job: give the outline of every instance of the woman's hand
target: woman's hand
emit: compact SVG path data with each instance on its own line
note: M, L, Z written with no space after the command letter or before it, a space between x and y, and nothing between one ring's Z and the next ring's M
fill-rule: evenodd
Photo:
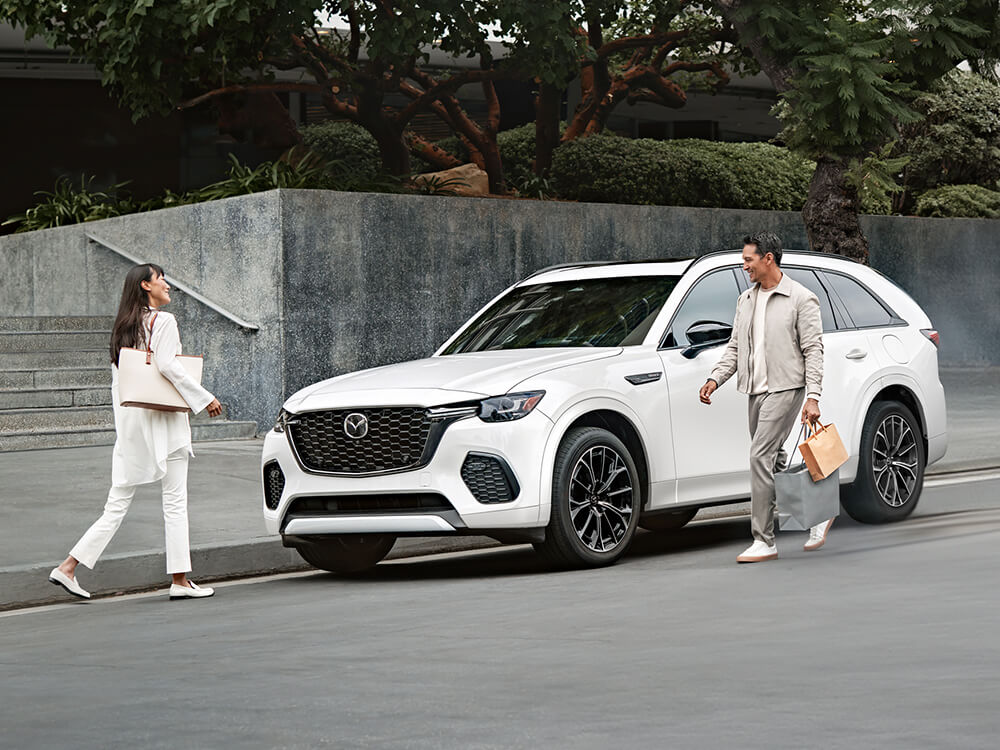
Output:
M210 417L215 417L219 416L222 412L222 407L220 402L215 397L212 402L207 405L207 411Z

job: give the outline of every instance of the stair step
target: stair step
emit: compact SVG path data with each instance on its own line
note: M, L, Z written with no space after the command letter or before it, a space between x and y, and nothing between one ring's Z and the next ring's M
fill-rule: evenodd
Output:
M110 331L113 326L114 317L110 316L30 316L26 317L0 317L0 332L27 331Z
M0 390L0 410L52 407L97 406L111 404L111 390L107 387L99 388L63 388L41 389Z
M107 373L110 367L110 355L107 346L102 348L82 351L68 351L46 352L39 351L7 352L0 351L0 371L70 369L74 368L91 369L103 367Z
M114 423L113 410L111 406L83 406L79 407L9 409L0 412L0 432L18 432L64 428L69 429L88 427L113 427Z
M61 388L95 388L102 387L109 390L111 381L110 367L104 366L97 368L73 368L61 369L0 371L0 392L7 390L44 389Z
M112 445L115 441L115 431L113 427L86 429L45 430L0 434L0 452L85 446ZM216 421L211 423L191 423L192 438L195 442L246 439L254 438L256 434L256 422Z
M0 332L0 352L42 352L91 350L109 346L110 331L17 331L15 332Z

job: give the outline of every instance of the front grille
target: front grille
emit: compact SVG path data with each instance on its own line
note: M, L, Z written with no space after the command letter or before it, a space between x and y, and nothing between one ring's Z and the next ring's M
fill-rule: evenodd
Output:
M276 510L280 502L285 483L285 478L281 469L277 462L272 461L265 466L263 470L263 482L266 506L272 510Z
M520 491L512 472L502 459L485 454L469 453L461 468L462 479L472 494L479 503L488 504L506 503L514 500Z
M442 495L435 493L400 493L398 494L321 496L299 497L291 502L287 515L312 515L361 514L371 515L384 514L397 514L401 512L430 513L438 513L455 510L450 502Z
M299 458L306 470L342 474L365 474L404 470L421 465L433 425L425 409L413 407L394 407L308 412L294 416L294 424L290 424L288 435ZM348 415L362 414L368 421L367 433L359 438L349 436L345 430L345 421Z

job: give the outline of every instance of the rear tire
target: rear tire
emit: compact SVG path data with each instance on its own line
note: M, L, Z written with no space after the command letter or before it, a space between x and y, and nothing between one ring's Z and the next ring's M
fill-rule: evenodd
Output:
M388 554L396 540L396 536L383 534L352 534L329 537L296 547L297 552L309 565L322 570L338 573L356 573L372 568Z
M535 548L554 563L571 567L598 567L614 563L625 553L634 536L637 527L642 496L637 468L625 444L611 432L594 426L571 429L564 438L555 458L551 503L551 515L544 542L536 544Z
M916 506L922 490L926 457L920 429L917 420L906 406L896 401L888 401L874 404L865 421L860 443L858 474L853 484L841 486L841 498L843 507L852 518L862 523L884 523L902 520L911 514Z
M652 515L640 517L639 526L651 532L661 532L677 530L684 526L693 519L700 508L686 508L666 513L659 513Z

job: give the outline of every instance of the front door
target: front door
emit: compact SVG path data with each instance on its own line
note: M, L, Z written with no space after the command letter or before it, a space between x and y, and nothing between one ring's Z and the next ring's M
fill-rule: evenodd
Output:
M684 298L670 324L659 352L664 368L668 390L677 482L676 502L690 505L699 501L739 500L749 496L749 442L747 408L747 397L737 391L735 377L714 393L711 406L700 403L698 393L725 350L725 343L701 351L691 358L683 355L691 342L685 331L698 321L732 324L739 290L733 267L712 271L699 279Z

